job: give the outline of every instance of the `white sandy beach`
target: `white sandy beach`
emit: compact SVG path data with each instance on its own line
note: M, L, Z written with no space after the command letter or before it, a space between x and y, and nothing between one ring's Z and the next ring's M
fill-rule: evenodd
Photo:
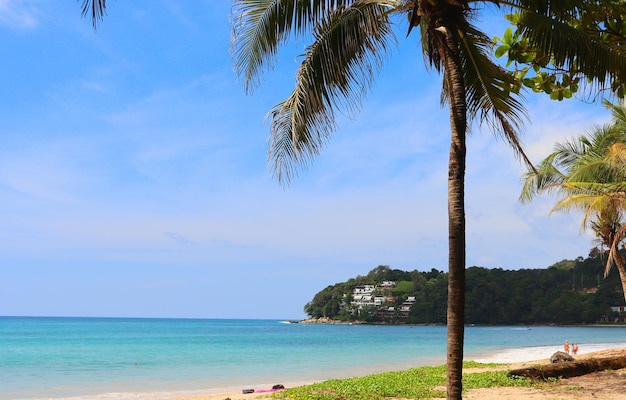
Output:
M506 364L524 362L535 360L547 359L557 351L563 351L563 346L559 345L554 345L550 346L541 346L526 348L522 348L504 349L490 354L486 354L475 357L470 357L475 361L485 363L502 363ZM603 343L599 344L595 343L579 343L578 357L601 351L620 348L626 348L626 342L618 343Z

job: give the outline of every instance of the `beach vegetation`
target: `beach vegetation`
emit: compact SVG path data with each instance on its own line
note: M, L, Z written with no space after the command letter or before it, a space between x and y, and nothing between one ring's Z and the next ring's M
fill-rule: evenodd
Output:
M414 368L403 371L382 373L361 377L342 379L335 379L290 389L271 395L277 399L320 400L334 400L338 399L353 400L387 400L391 398L421 399L440 398L445 397L446 365ZM468 372L463 375L463 385L464 391L479 388L514 386L521 387L535 387L542 385L527 378L514 377L508 377L506 369L482 371L484 369L499 367L498 364L484 364L471 361L462 363L465 369L479 368L481 372Z

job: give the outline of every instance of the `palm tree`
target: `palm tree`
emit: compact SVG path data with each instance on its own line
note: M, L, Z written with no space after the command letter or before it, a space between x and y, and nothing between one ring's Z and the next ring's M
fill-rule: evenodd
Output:
M605 278L614 264L618 271L626 299L626 261L618 250L620 244L626 237L626 226L622 217L626 211L626 109L604 102L612 111L613 118L611 123L598 128L586 135L582 135L570 141L555 144L554 152L549 155L532 171L525 174L525 182L519 199L526 203L541 193L555 193L561 196L551 212L559 211L580 210L584 213L580 229L591 229L596 232L600 249L609 249L605 271Z
M449 163L449 237L448 362L448 398L460 398L463 354L465 275L465 213L464 209L465 139L468 115L491 119L518 153L524 157L516 132L524 114L521 104L502 88L514 85L511 76L489 59L490 39L469 23L470 10L467 4L452 1L440 3L357 0L353 1L304 2L294 1L235 1L233 49L237 71L244 79L247 90L252 90L266 62L272 64L277 47L285 41L292 30L300 36L312 30L313 43L308 48L298 71L296 87L291 96L271 110L271 134L270 155L273 171L282 183L290 180L297 165L304 164L318 153L335 126L334 109L345 105L350 112L358 108L363 88L368 87L394 39L390 18L394 14L411 15L410 29L414 26L420 26L426 56L432 66L444 75L443 96L449 104L452 135Z
M249 93L259 84L262 73L275 62L278 49L293 36L312 40L305 53L297 73L296 87L290 96L271 110L270 158L272 171L281 183L288 183L298 167L306 166L320 151L335 127L335 109L350 113L360 108L360 100L373 80L395 38L391 19L401 15L408 22L407 37L418 26L424 55L429 64L443 75L442 99L449 105L451 132L448 186L449 270L447 321L448 329L447 354L447 398L460 399L464 333L465 281L465 229L464 184L466 156L466 128L473 119L488 123L494 132L504 137L515 153L531 166L518 140L518 131L526 115L516 93L520 83L490 57L492 41L472 23L482 8L492 4L520 11L518 27L532 49L549 56L556 67L574 66L585 73L589 79L603 85L607 78L626 78L626 57L603 43L601 39L569 24L589 0L349 0L233 0L233 24L232 49L236 70ZM83 0L83 15L90 15L95 27L106 11L106 0Z

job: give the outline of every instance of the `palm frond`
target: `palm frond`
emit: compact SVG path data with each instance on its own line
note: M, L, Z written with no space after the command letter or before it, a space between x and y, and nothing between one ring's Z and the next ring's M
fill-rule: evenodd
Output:
M570 140L565 140L564 142L555 144L553 154L555 155L554 160L555 164L564 168L571 169L572 165L585 155L585 153L591 144L585 135L580 135Z
M555 18L562 19L566 18L579 12L580 9L585 6L585 2L589 0L560 0L556 1L536 0L496 0L494 3L511 7L516 9L520 9L530 13L534 13L551 16Z
M626 131L617 128L616 124L608 124L598 128L587 137L580 137L582 151L576 158L572 158L567 165L570 172L570 180L582 182L613 183L617 183L626 181L626 150L624 144L626 141Z
M612 165L622 170L626 168L626 143L618 142L619 143L614 143L609 146L608 149L607 161Z
M261 76L266 70L273 67L275 62L278 48L288 40L291 34L298 36L308 33L328 11L338 7L343 7L350 4L354 0L313 0L309 1L291 0L234 0L231 12L231 17L233 30L231 35L230 52L234 60L235 72L244 83L246 91L250 92L259 84Z
M624 200L626 192L626 181L613 182L609 183L591 182L581 182L573 181L568 176L568 180L561 184L561 192L565 195L585 194L594 197L603 197L619 206L618 202L621 203L623 209L625 207Z
M623 200L615 196L607 195L599 195L582 191L577 191L581 194L572 194L563 198L563 199L556 203L551 212L562 211L568 211L575 209L583 211L584 215L581 224L581 229L585 228L593 217L601 225L607 222L603 219L598 217L609 212L621 220L621 212L624 208Z
M622 104L614 104L605 99L603 100L603 104L606 108L610 110L612 115L612 119L619 130L626 131L626 107Z
M82 16L84 17L88 16L91 18L94 29L96 29L98 24L106 14L106 0L83 0L82 9Z
M523 12L518 26L521 32L528 41L531 47L542 54L550 55L554 65L565 70L583 72L592 86L603 88L613 80L626 81L626 56L624 52L610 46L598 37L589 34L567 23L572 20L567 18L568 13L574 15L579 11L574 9L562 11L556 18L548 12L543 14L538 12ZM553 1L545 3L555 4L560 3Z
M314 28L314 43L308 47L304 59L297 72L296 87L288 99L274 107L269 114L271 125L269 161L272 171L281 183L287 183L295 175L297 166L306 166L311 159L317 155L336 126L335 109L351 115L360 108L361 102L375 75L383 63L391 45L396 41L387 16L388 8L373 0L362 0L345 7L338 7Z
M604 210L608 207L614 207L611 203L611 199L607 197L590 194L583 194L570 195L557 202L551 211L551 213L558 211L569 211L575 209L583 211L583 218L580 226L583 231L589 223L596 215Z
M563 182L566 180L566 176L554 165L553 160L556 155L554 153L549 156L540 164L532 170L527 172L523 178L524 184L519 198L522 203L526 203L528 202L541 193L549 193L561 190Z
M480 123L487 122L492 131L505 139L514 151L515 155L522 159L530 168L534 168L524 151L519 138L519 129L528 117L522 104L516 99L513 90L517 83L514 77L498 65L493 62L490 53L493 43L486 35L471 25L468 25L465 32L460 32L460 49L463 65L464 79L466 87L466 96L469 119L478 118Z
M585 182L591 184L603 185L606 184L613 184L626 181L625 171L623 167L616 167L607 162L606 156L590 160L573 169L568 178L568 181L575 182Z

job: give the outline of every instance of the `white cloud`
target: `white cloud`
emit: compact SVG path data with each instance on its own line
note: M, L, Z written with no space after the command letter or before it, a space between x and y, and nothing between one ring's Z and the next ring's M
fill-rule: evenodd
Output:
M31 29L36 27L38 23L38 17L37 19L38 9L28 1L22 0L0 0L0 25L13 29Z

